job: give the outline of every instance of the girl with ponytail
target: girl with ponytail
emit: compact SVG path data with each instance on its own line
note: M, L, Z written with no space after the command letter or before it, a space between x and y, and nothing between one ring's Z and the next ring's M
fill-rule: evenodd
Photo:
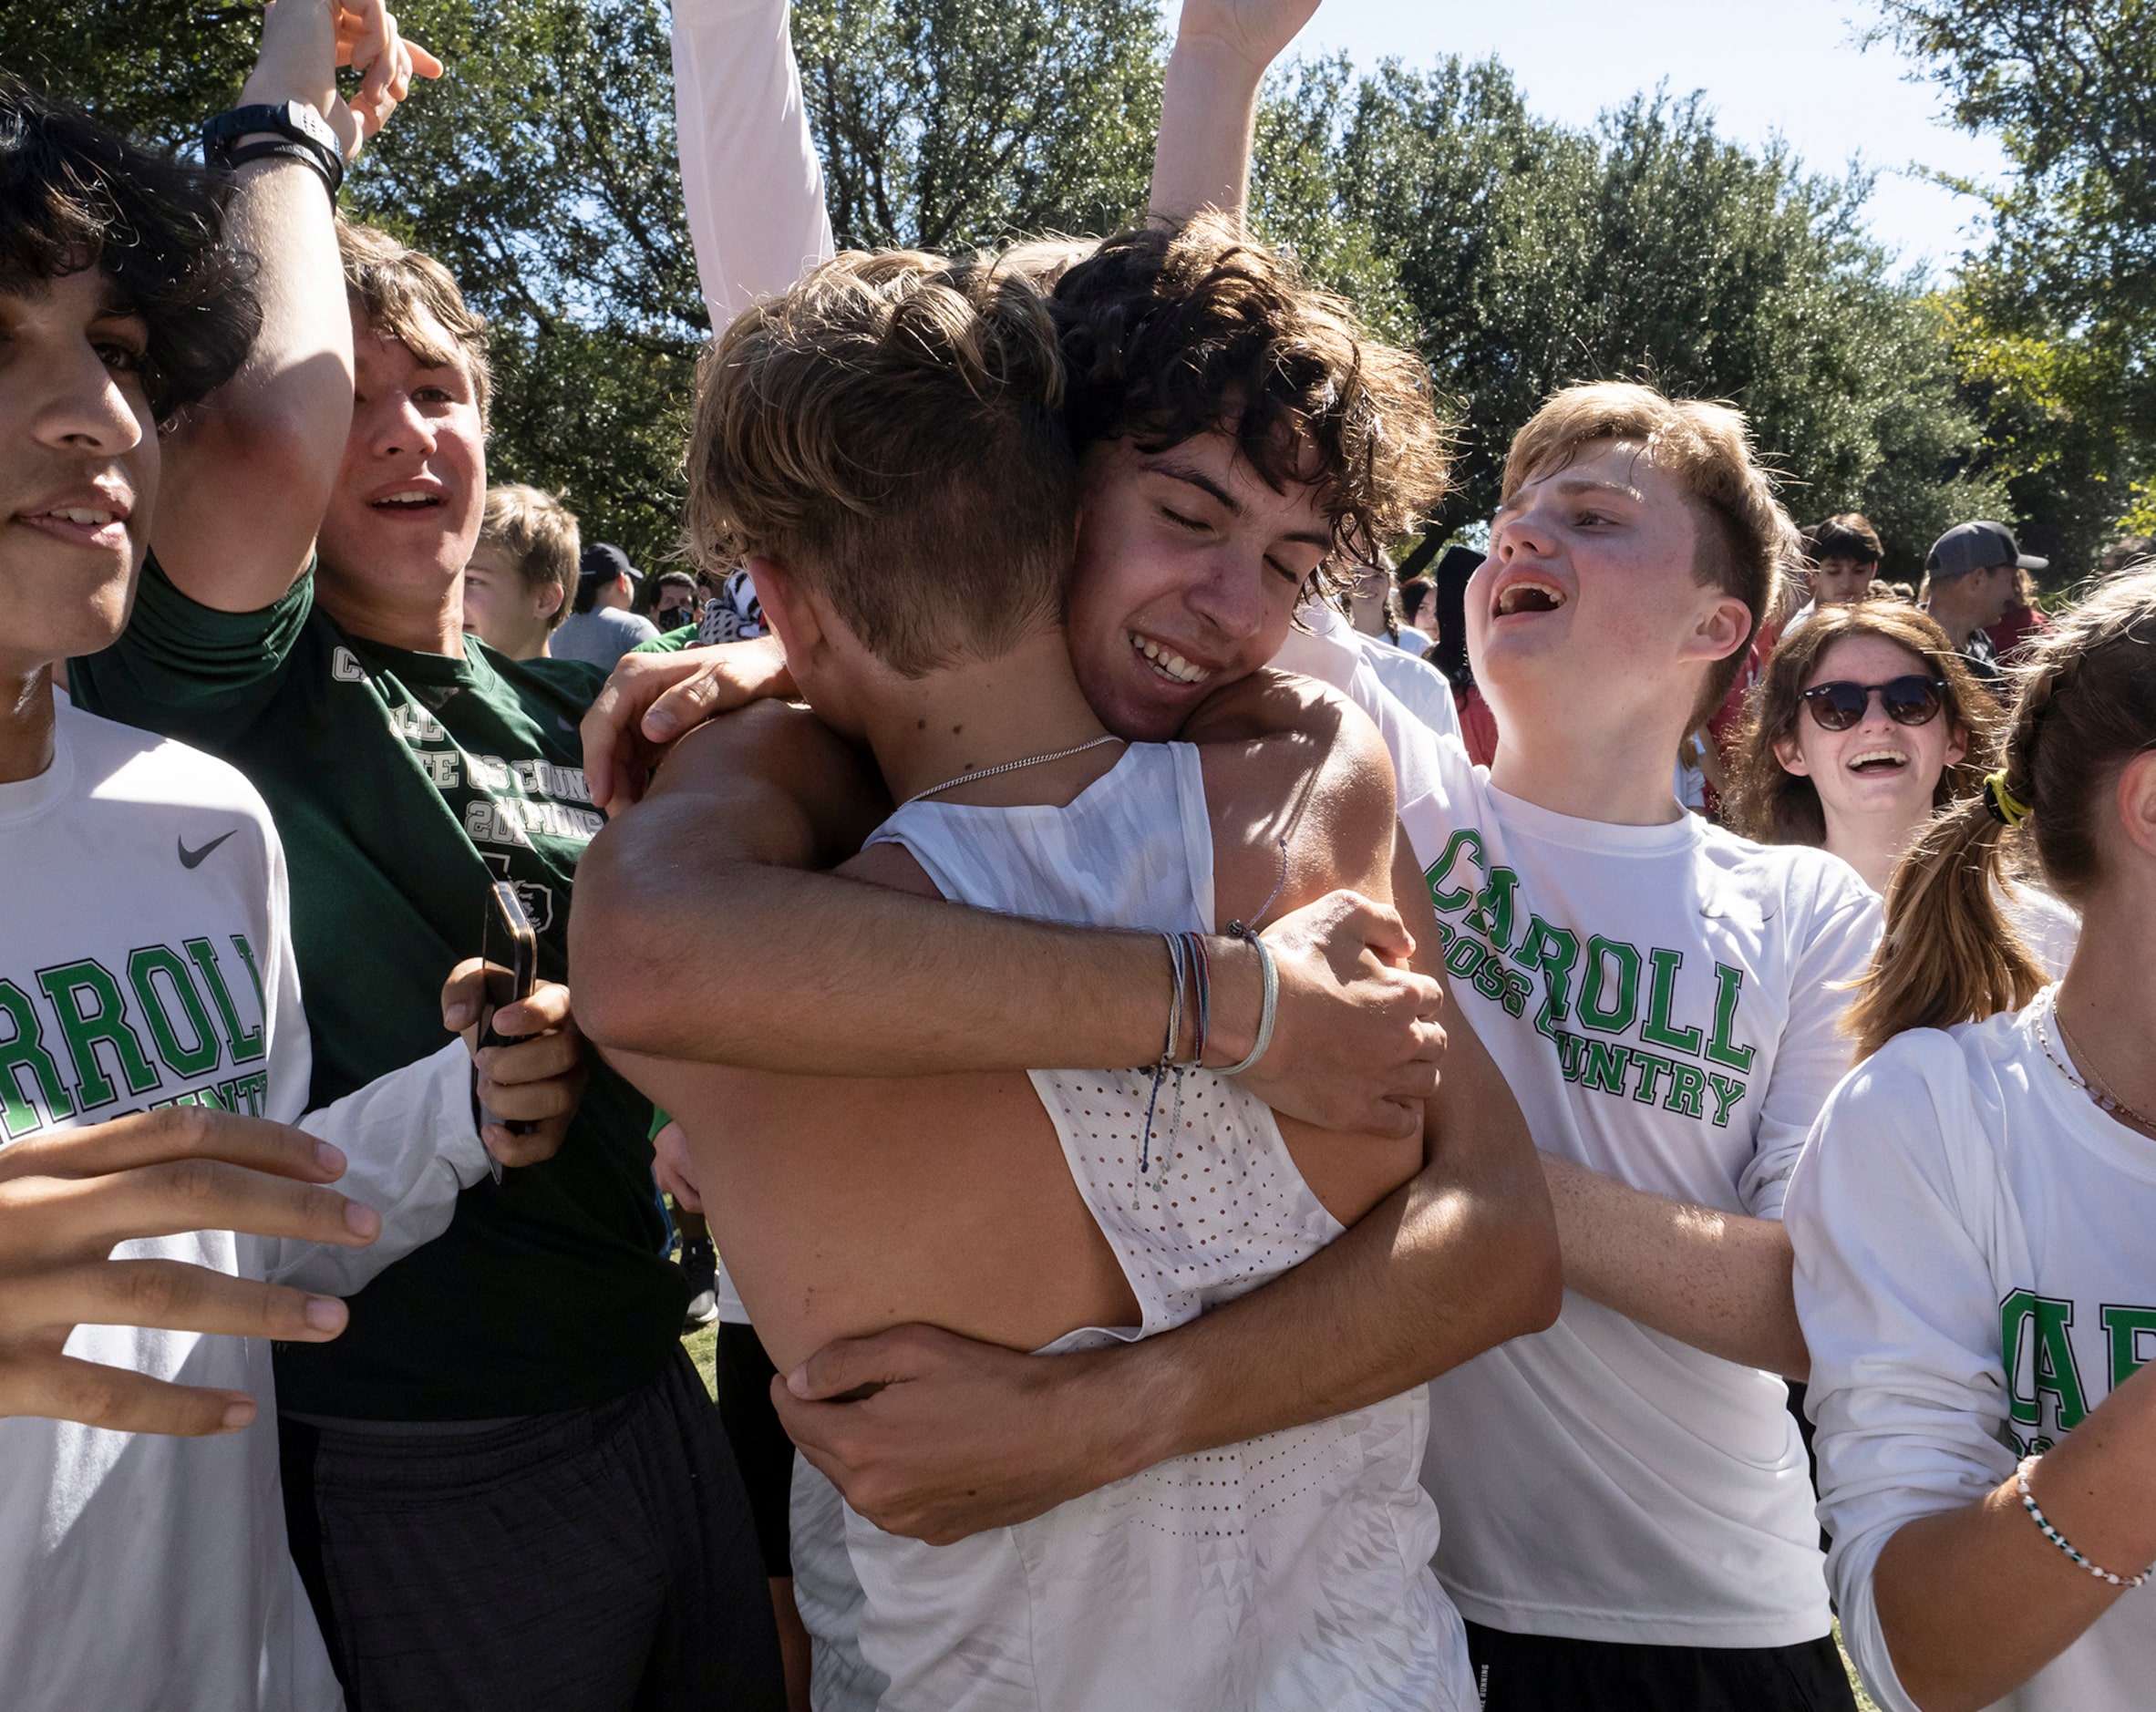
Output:
M1821 1111L1787 1201L1800 1313L1810 1347L1822 1521L1834 1537L1828 1566L1850 1651L1877 1701L1891 1712L2124 1712L2151 1704L2156 1654L2156 569L2106 582L2038 641L2022 677L2000 764L1978 795L1944 811L1893 881L1886 938L1853 1012L1862 1059ZM2024 842L2048 888L2082 911L2083 931L2063 981L2051 986L1997 904L1997 882Z

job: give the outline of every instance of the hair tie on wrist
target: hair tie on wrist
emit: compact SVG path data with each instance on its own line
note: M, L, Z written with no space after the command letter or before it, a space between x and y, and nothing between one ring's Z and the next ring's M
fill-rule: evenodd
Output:
M2007 788L2006 769L2002 768L1986 776L1984 782L1984 797L1986 808L1994 819L2008 828L2017 827L2030 816L2031 807L2015 797Z

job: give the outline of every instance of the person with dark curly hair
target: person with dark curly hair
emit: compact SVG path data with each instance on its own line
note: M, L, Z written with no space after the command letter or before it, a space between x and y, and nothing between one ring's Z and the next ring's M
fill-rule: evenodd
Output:
M416 1058L310 1110L310 1039L292 947L284 852L267 806L236 769L197 750L95 716L57 688L66 660L111 645L135 602L150 540L185 495L173 480L201 457L199 408L283 331L230 232L292 197L323 204L317 173L282 157L213 175L143 150L70 108L0 79L0 1697L24 1712L157 1705L179 1712L333 1712L344 1700L289 1553L278 1496L271 1346L333 1342L349 1322L343 1297L444 1229L463 1187L487 1178L490 1144L513 1163L545 1158L576 1101L575 1078L493 1065L497 1081L552 1084L530 1137L480 1129L467 1043L437 1034ZM249 89L264 101L331 102L339 43L327 8L273 7ZM354 15L345 54L386 83L403 53L379 6ZM547 987L524 1022L542 1033L562 989Z
M604 674L573 660L507 658L462 631L462 578L483 518L490 393L485 324L443 264L385 232L335 218L342 160L322 135L355 131L435 62L418 51L343 103L325 63L294 72L307 105L250 100L204 127L207 152L244 174L231 237L255 253L267 315L249 362L188 415L129 623L115 645L71 663L77 706L201 746L240 769L269 804L289 860L293 954L308 993L315 1098L335 1099L478 1020L476 996L445 1010L442 977L481 949L491 903L505 887L530 921L538 975L562 989L571 877L599 818L586 799L576 727ZM280 1341L273 1352L288 1539L339 1678L358 1705L500 1707L721 1704L748 1711L784 1704L778 1646L736 1464L679 1333L688 1295L653 1184L649 1103L585 1050L573 1026L542 1044L582 1075L581 1096L559 1149L459 1194L446 1231L368 1279L335 1345ZM290 17L343 29L341 0L273 0L267 15L282 45Z
M1171 737L1206 698L1298 646L1305 670L1383 695L1337 611L1312 599L1345 541L1362 544L1391 534L1438 495L1443 446L1419 366L1405 352L1381 352L1342 304L1307 284L1291 259L1249 242L1232 217L1167 221L1106 243L1031 242L997 259L1049 286L1068 347L1085 346L1069 393L1090 432L1115 437L1079 446L1078 558L1066 615L1069 661L1109 729L1136 739ZM1253 1315L1214 1315L1119 1354L1116 1363L1037 1362L955 1337L925 1348L910 1329L863 1347L914 1377L924 1356L954 1387L903 1438L967 1484L997 1522L1035 1513L1163 1458L1304 1424L1398 1394L1549 1312L1545 1212L1508 1096L1461 1025L1453 1034L1443 1098L1456 1116L1422 1172L1306 1267L1253 1298L1274 1298ZM663 947L647 938L635 841L593 844L575 920L580 968L647 958L651 983L642 995L616 989L613 1026L663 1057L697 1059L713 1037L745 1023L771 1043L833 1049L794 1067L872 1074L886 1070L1129 1065L1159 1053L1166 1006L1160 944L918 902L827 876L761 867L772 833L851 799L844 778L794 756L729 753L713 732L707 779L728 801L702 801L678 766L668 782L682 794L623 825L651 838L655 861L690 861L746 831L757 848L698 887L692 921ZM1345 893L1293 913L1264 938L1275 949L1278 1025L1267 1055L1243 1079L1288 1114L1327 1129L1418 1133L1438 1044L1439 987L1392 965L1410 949L1396 913ZM760 135L742 119L742 92L714 73L786 39L779 6L730 2L676 11L686 181L715 326L799 273L822 211L758 244L755 227L788 199L705 196L757 176L692 141L730 111L727 142ZM1156 207L1182 214L1245 199L1242 163L1262 65L1311 10L1307 0L1241 7L1258 41L1215 35L1234 7L1186 6L1162 118ZM1241 938L1209 941L1217 1014L1251 1022L1264 977L1254 948ZM617 685L709 682L727 652L635 657L617 668ZM790 1453L749 1481L776 1513L760 1529L774 1582L785 1580ZM755 993L714 995L705 976L734 966L729 931L756 930ZM841 1661L818 1649L818 1701L849 1707L874 1700ZM820 1473L810 1490L826 1569L844 1554L836 1492ZM845 1617L836 1578L802 1590L827 1637ZM790 54L751 68L756 95L784 101ZM722 1367L760 1359L746 1324L722 1332ZM1339 1336L1331 1277L1357 1292L1355 1334ZM587 767L615 754L604 720L587 721ZM1050 1397L1041 1378L1083 1380L1086 1395ZM760 1404L769 1397L768 1364L739 1388ZM699 853L655 852L676 833Z

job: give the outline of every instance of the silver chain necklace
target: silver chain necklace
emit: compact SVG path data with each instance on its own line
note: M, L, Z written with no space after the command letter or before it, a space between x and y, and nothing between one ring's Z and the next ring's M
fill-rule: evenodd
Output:
M2055 997L2049 1009L2068 1052L2063 1053L2054 1047L2041 1011L2035 1019L2040 1047L2055 1067L2108 1115L2148 1131L2156 1132L2156 1121L2118 1098L2099 1078L2083 1075L2068 1058L2074 1047L2062 1018L2058 1016Z
M900 807L904 807L962 784L974 782L1011 771L1067 758L1109 743L1122 741L1113 734L1105 734L1088 742L1056 751L1006 762L992 767L966 772L911 796Z

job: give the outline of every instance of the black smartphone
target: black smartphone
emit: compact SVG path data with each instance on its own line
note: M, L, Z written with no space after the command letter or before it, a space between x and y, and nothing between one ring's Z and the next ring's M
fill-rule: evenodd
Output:
M482 955L486 968L478 1036L480 1046L503 1045L521 1037L498 1035L493 1026L496 1010L531 996L536 980L537 934L513 885L503 881L490 884L482 937ZM528 1133L533 1126L524 1121L504 1121L504 1126L515 1134ZM501 1162L490 1160L490 1170L497 1184L502 1180Z

